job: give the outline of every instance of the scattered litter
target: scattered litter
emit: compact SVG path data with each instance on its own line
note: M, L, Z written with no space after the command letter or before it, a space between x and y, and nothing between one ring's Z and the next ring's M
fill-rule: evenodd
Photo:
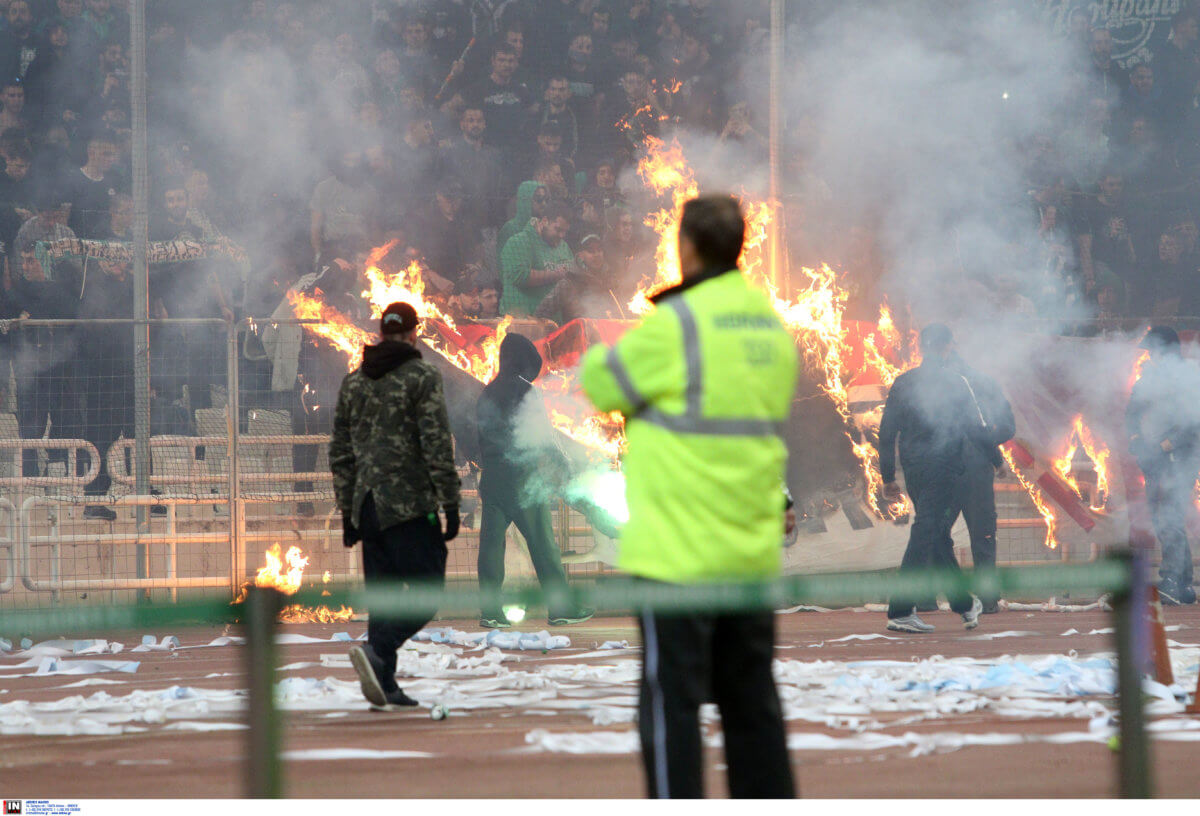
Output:
M381 750L354 748L332 748L330 749L318 749L287 751L281 754L283 759L289 761L334 760L372 760L418 758L434 758L436 754L418 751L394 750Z

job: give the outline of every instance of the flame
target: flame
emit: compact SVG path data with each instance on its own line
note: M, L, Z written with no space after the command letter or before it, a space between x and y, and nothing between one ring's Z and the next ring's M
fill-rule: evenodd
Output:
M637 173L647 188L655 194L670 199L663 207L647 216L644 222L659 238L655 254L655 275L642 280L635 295L628 304L630 311L639 315L647 314L653 307L649 299L649 293L679 283L681 278L678 250L678 229L684 203L699 194L698 183L678 141L674 139L668 144L652 136L646 138L646 152L639 161Z
M1057 518L1042 494L1041 489L1031 482L1026 477L1017 466L1010 451L1005 447L1001 445L1000 450L1009 468L1032 501L1037 511L1042 518L1047 528L1044 545L1051 550L1057 549L1058 541L1056 537L1057 523Z
M1090 501L1090 509L1096 512L1103 512L1109 491L1109 460L1112 452L1107 446L1097 440L1090 430L1084 423L1082 414L1074 416L1066 447L1062 455L1052 461L1053 468L1082 500L1085 494L1074 476L1074 460L1080 448L1092 463L1097 481L1096 490Z
M252 584L261 588L273 587L285 595L293 595L301 588L304 569L309 565L309 559L298 546L290 546L284 554L280 544L275 543L264 553L266 564L258 569ZM324 623L343 622L351 620L355 614L353 609L342 605L339 610L334 611L325 606L312 608L293 603L280 611L279 621L289 623L312 622ZM233 603L238 604L244 602L251 583L247 583ZM323 576L323 583L329 583L331 576L327 570Z

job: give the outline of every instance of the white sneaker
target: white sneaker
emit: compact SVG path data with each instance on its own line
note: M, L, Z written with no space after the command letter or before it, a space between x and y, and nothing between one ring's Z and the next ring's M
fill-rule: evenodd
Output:
M978 597L973 597L972 607L966 612L962 613L965 629L970 630L976 628L979 622L979 618L983 611L983 605L981 601Z
M935 627L923 621L917 614L914 613L909 615L897 618L892 618L888 619L887 626L888 630L919 634L928 633L934 631Z

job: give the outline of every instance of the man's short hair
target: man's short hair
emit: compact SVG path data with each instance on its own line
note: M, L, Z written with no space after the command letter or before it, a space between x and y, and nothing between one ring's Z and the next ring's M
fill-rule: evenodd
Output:
M569 224L572 220L572 213L568 205L564 202L552 198L547 204L543 212L542 218L552 221L560 218L566 220Z
M680 222L680 233L688 238L706 267L734 268L741 253L744 240L745 222L738 200L730 195L700 196L685 203Z
M516 49L506 43L499 44L493 49L492 56L493 57L503 54L509 55L517 57Z
M919 346L922 354L939 353L948 348L953 342L953 336L951 330L944 324L937 323L926 326L919 335Z

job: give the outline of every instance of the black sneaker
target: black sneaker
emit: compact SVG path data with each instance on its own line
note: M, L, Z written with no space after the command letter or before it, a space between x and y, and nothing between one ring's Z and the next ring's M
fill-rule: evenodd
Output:
M110 508L96 505L88 505L83 512L83 519L100 520L110 522L117 520L117 513Z
M483 614L479 620L479 626L491 629L502 629L511 628L512 625L505 615L491 615Z
M998 602L993 600L994 601L985 601L983 604L982 614L995 614L999 612Z
M389 711L409 707L414 707L419 705L418 701L410 697L402 690L398 688L385 694L386 703L382 706L376 705L371 706L377 710Z
M1196 602L1196 594L1191 586L1183 587L1173 583L1164 582L1157 586L1161 603L1165 606L1189 605Z
M584 622L592 618L595 613L594 609L584 607L573 611L565 615L553 615L548 618L549 625L554 626L562 626L576 624Z
M349 650L349 654L352 665L360 681L360 687L364 696L372 705L383 707L389 705L388 695L384 690L381 676L384 672L383 662L370 646L365 647L356 645Z
M165 517L167 514L167 507L164 505L152 505L150 511L151 515L157 517Z

